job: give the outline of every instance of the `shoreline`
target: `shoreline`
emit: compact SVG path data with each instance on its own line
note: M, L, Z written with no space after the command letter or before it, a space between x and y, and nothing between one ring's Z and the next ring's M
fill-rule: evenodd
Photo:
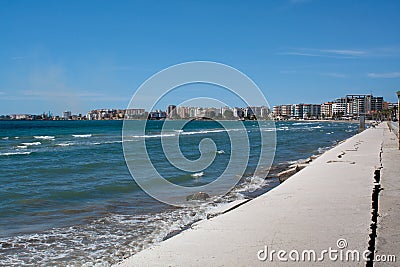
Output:
M131 121L179 121L183 120L208 121L261 121L288 122L338 122L355 123L359 123L359 120L345 120L323 119L295 119L285 120L267 119L251 120L229 119L219 119L221 118L216 119L202 120L198 118L185 118L183 119L163 119L159 120L151 119L112 119L90 120L86 119L78 120L43 120L37 119L33 120L21 119L20 120L14 119L0 119L0 122L41 122L45 121L58 122L63 121L61 122L66 122L89 121L122 121L126 120ZM371 122L376 120L366 120L366 123Z
M162 241L161 240L168 235L166 234L183 228L180 227L184 225L192 224L193 219L197 220L198 217L204 218L202 209L194 217L194 213L186 212L187 211L181 212L177 211L170 216L167 212L161 216L168 215L165 221L172 225L165 229L159 223L159 226L152 226L142 229L150 230L150 228L155 229L154 235L152 231L147 237L137 239L129 237L135 235L134 233L130 234L122 233L129 229L122 227L123 231L121 231L122 239L130 240L133 242L129 245L135 253L136 252L143 249L143 247L149 247L150 243L154 242L150 240ZM271 172L279 173L280 171L287 170L291 164L297 164L308 160L309 156L321 153L327 149L337 145L337 140L345 140L350 134L341 134L337 130L338 136L334 137L325 134L325 132L332 132L330 131L323 131L317 127L318 130L311 130L314 134L321 131L324 132L316 135L329 141L329 143L325 143L323 142L313 145L312 149L306 149L307 152L282 154L288 156L278 157L277 159L277 163ZM267 187L269 191L279 183L276 174L272 175L274 180L267 178L270 180L265 181L266 173L263 173L253 179L252 175L250 174L243 179L244 183L238 191L246 198L254 198L264 192ZM120 258L130 255L129 251L125 248L112 250L113 254L104 253L105 249L102 249L99 245L99 253L106 254L101 258L113 265ZM37 241L30 241L30 235L25 235L21 241L21 242L16 239L7 239L5 245L17 246L24 243L27 243L29 247L36 249L37 248L39 253L46 253L45 251L41 251ZM227 205L222 204L225 200L221 201L217 201L216 206L222 205L218 211L212 211L209 217L213 217L222 213L226 213L227 209L231 210L237 206L241 201L234 203L230 203ZM314 129L315 124L309 126L301 125L294 127L300 129L300 133L293 132L294 136L300 135L304 134L302 132L308 133L307 128ZM71 237L71 241L73 236L78 236L74 234L75 231L70 231L64 227L56 229L55 233L58 235L67 232ZM331 124L333 128L341 129L345 130L351 128L353 132L351 133L352 136L355 132L355 127L354 125L347 127L347 125ZM87 223L83 225L78 225L76 229L76 234L84 235L88 232L85 231ZM114 229L118 229L114 227L119 219L119 217L115 217L111 214L109 218L113 221L106 227L108 228L112 227ZM46 230L46 231L40 233L40 240L46 240L40 242L49 242L45 234L50 232ZM82 252L86 251L90 252L86 245L82 244ZM302 138L302 147L308 142L308 138ZM226 198L230 201L238 198L234 196ZM110 246L114 245L113 239L103 242L110 242ZM119 241L114 243L117 245L123 244L125 241ZM52 142L49 141L45 141L44 148ZM56 133L46 133L46 135L50 134L59 137ZM120 217L123 218L137 218L134 216ZM64 238L60 238L57 242L63 242ZM93 139L90 143L97 141ZM91 240L95 240L95 238L88 238ZM330 128L326 125L322 127ZM214 205L210 208L214 210ZM178 217L179 214L185 216ZM171 220L172 216L176 219ZM293 123L284 123L288 125ZM90 139L81 139L85 141ZM14 142L23 142L18 140ZM69 134L68 137L73 139ZM29 136L29 138L33 138L33 136ZM97 224L95 220L93 224ZM98 234L102 234L100 230ZM90 258L87 262L91 262ZM157 221L156 219L150 222ZM140 223L137 224L141 227ZM229 204L232 207L228 207ZM99 228L102 229L101 225ZM132 231L132 227L130 231Z
M224 203L219 206L214 207L212 210L206 213L206 218L197 220L188 224L183 226L180 230L176 230L166 235L161 242L155 243L146 249L152 248L151 247L182 233L183 232L190 229L194 225L202 221L206 221L210 219L234 210L242 205L259 197L267 193L273 189L280 186L284 182L298 172L307 167L316 159L321 156L325 153L339 145L344 142L348 139L354 136L349 137L349 138L339 141L328 149L316 155L314 154L306 158L299 159L294 162L287 162L279 163L270 167L270 170L267 175L264 179L266 181L272 181L277 180L278 184L271 187L269 183L265 186L259 188L252 192L248 192L244 195L245 199L239 199ZM262 193L257 193L257 191L262 191ZM212 202L210 205L216 203ZM116 267L119 263L115 264ZM273 171L271 174L271 169ZM137 253L133 255L132 256L136 255ZM141 251L137 252L140 253Z
M224 220L219 218L231 217L238 213L244 211L249 206L257 205L254 203L264 202L264 199L268 199L275 193L287 189L288 184L293 184L297 179L289 179L288 182L282 183L272 189L272 190L236 207L231 208L228 212L223 213L223 216L219 216L207 220L203 220L194 224L185 231L183 231L169 239L160 243L156 244L151 247L140 252L115 265L118 266L130 266L138 260L141 263L149 263L149 260L153 258L149 253L151 251L156 250L163 254L163 259L174 259L173 262L180 263L185 262L185 264L191 264L191 261L187 261L187 257L183 262L181 258L177 258L172 255L171 247L177 247L173 244L178 241L178 245L193 239L189 237L195 235L198 230L207 235L209 231L205 231L206 225L211 224L213 221ZM337 151L342 149L342 147L347 145L362 135L365 135L365 132L371 132L372 129L368 129L361 134L357 134L345 140L340 142L336 145L323 153L315 159L313 159L309 165L301 171L295 172L287 178L294 176L304 176L304 172L310 172L310 169L315 169L316 165L318 170L319 163L332 153L336 153ZM334 158L341 159L346 153ZM342 162L342 160L333 160L332 162ZM306 168L311 166L315 166L311 168ZM170 247L167 250L163 248ZM184 236L188 236L186 240ZM217 261L220 265L221 261Z
M306 158L299 159L294 162L285 162L272 165L268 173L264 179L265 181L274 180L274 179L278 180L278 184L272 187L268 185L260 188L254 191L266 189L263 193L240 200L236 200L224 204L207 213L207 218L193 222L185 226L181 229L168 234L161 242L155 243L149 247L113 265L114 266L120 266L128 259L144 251L151 249L176 236L178 236L187 231L189 231L199 223L207 222L209 219L217 217L221 215L229 213L236 210L236 209L249 202L256 200L264 195L268 194L270 191L280 187L287 180L302 170L305 169L317 159L357 135L356 134L348 138L339 141L328 149L318 154L314 154ZM284 180L279 176L284 175Z

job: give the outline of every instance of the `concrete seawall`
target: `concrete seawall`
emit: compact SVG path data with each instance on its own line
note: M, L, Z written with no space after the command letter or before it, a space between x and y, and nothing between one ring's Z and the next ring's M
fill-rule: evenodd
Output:
M390 134L386 123L356 135L323 154L304 169L294 175L282 184L265 194L225 214L197 223L184 232L139 253L123 261L119 266L254 266L277 265L281 266L292 265L296 256L295 249L300 255L298 264L305 266L365 266L365 262L362 258L358 261L340 261L340 251L358 250L361 254L371 246L371 238L373 238L373 250L375 245L375 237L371 235L372 213L372 197L377 175L379 176L382 168L382 146L385 134ZM316 252L316 260L321 259L323 261L314 261L311 253L311 262L305 253L306 261L301 261L304 250L312 250ZM322 251L331 249L338 251L337 260L331 260L328 254ZM288 252L280 257L288 262L280 261L277 253L270 254L272 250ZM383 251L388 248L383 246L381 253L398 253L398 251ZM266 258L264 262L258 258ZM342 243L337 243L340 238Z

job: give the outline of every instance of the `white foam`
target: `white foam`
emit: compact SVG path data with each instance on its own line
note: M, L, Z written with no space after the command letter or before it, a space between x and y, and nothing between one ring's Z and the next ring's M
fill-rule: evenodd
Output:
M29 146L34 146L41 145L41 142L31 142L29 143L22 143L22 145Z
M59 146L64 147L73 145L73 143L60 143L55 145Z
M276 129L280 131L286 131L291 129L287 126L283 126ZM268 129L269 131L273 131L273 129ZM267 130L266 128L265 132Z
M222 129L215 129L213 130L208 130L192 131L188 131L186 132L182 130L174 130L173 134L172 132L158 134L142 135L133 135L129 137L136 138L151 138L170 137L180 135L193 135L200 134L215 133L233 131L237 131L242 129L228 129L230 130Z
M215 152L218 154L225 154L225 151L223 150L219 150Z
M214 130L208 130L194 131L182 132L181 135L185 135L202 134L213 133L226 132L230 130L222 129L216 129Z
M119 140L115 141L107 141L103 143L105 144L111 144L118 143L122 143L122 140Z
M291 124L293 125L310 125L318 123L316 122L300 122L296 123Z
M170 210L155 214L143 215L121 215L119 214L103 217L83 225L79 225L71 227L55 228L36 234L27 234L9 237L0 237L0 244L5 243L11 246L21 248L17 253L12 250L5 250L6 256L0 258L0 266L21 265L51 265L64 266L67 262L69 266L81 266L84 262L89 263L84 266L109 266L118 262L124 255L129 256L154 244L161 241L171 232L182 230L183 227L206 217L207 206L200 206L196 208L185 208ZM33 258L25 255L34 255L38 256ZM93 264L95 262L104 264L103 265Z
M92 134L73 134L72 136L76 138L87 138L92 137Z
M3 137L2 139L4 140L8 140L10 138L8 137Z
M236 191L239 192L253 192L258 189L266 185L267 184L267 180L258 176L252 176L246 178L244 183L240 185L239 186Z
M190 175L194 178L199 178L203 176L204 176L204 172L200 172L196 173Z
M48 140L52 140L55 139L55 136L32 136L36 139Z
M319 147L318 149L318 153L321 154L330 149L332 147L326 146L328 147Z
M167 137L175 136L177 135L172 133L170 134L163 134L147 135L134 135L130 137L134 138L152 138Z
M5 156L20 155L28 155L32 153L33 152L7 152L3 153L0 153L0 156Z
M24 145L17 145L16 148L21 149L25 149L28 147Z
M278 129L272 128L263 128L262 131L265 132L271 132L279 130L287 130L289 129L285 129L279 128Z

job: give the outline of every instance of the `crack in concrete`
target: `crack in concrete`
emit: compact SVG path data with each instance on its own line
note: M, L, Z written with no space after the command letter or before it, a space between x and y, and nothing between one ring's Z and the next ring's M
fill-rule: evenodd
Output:
M379 158L380 162L380 166L374 171L374 185L372 193L372 205L370 231L368 245L368 249L370 252L368 259L366 263L366 267L370 267L374 266L375 249L377 234L377 222L379 214L378 212L379 206L379 195L381 190L383 190L380 183L381 175L382 163L383 143L381 146Z

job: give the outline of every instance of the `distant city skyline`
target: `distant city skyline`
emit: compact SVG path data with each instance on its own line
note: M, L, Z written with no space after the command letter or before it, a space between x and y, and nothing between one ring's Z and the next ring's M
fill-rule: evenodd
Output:
M250 3L237 1L170 1L166 2L132 1L115 3L106 1L28 1L16 0L0 2L0 114L52 112L57 115L68 109L78 114L101 107L126 108L136 89L152 75L165 68L178 63L199 60L220 62L238 69L250 77L262 90L270 106L286 103L321 103L338 95L371 93L384 97L385 101L396 102L396 91L400 90L400 36L398 32L400 25L400 1L330 1L308 0L256 1ZM202 88L197 94L190 90L179 95L178 103L192 97L208 96L207 89ZM217 92L214 97L229 101L229 106L240 106L240 101L228 97L222 92ZM164 108L172 99L168 99L159 106Z
M75 113L70 110L63 111L62 114L56 114L49 112L44 112L40 114L19 113L9 114L0 114L0 119L33 119L43 117L46 119L62 119L67 120L71 119L78 120L85 119L89 120L110 119L140 119L151 118L155 119L166 118L172 119L205 117L226 119L227 115L224 115L224 111L228 110L233 113L229 117L244 118L249 118L253 115L260 118L267 118L270 112L277 119L307 119L332 118L342 116L353 117L362 114L369 115L388 110L391 112L398 107L398 102L388 102L382 96L378 96L371 94L347 94L347 95L325 100L319 103L304 102L296 103L288 103L271 106L258 105L240 105L232 106L224 105L220 106L210 105L202 105L203 102L194 101L184 102L178 105L170 104L164 108L157 106L150 110L136 107L130 107L126 109L108 108L93 109L89 111L81 113ZM209 103L220 104L218 101Z

